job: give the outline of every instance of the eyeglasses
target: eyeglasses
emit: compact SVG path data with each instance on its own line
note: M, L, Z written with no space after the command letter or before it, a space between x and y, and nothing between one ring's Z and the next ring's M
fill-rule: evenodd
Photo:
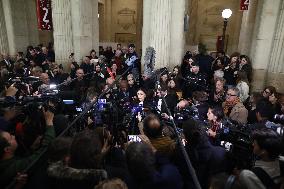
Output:
M133 79L129 79L128 81L133 81Z
M265 91L262 92L265 92L267 94L271 94L270 91L263 90Z
M238 96L233 94L228 93L225 95L229 97L234 96Z

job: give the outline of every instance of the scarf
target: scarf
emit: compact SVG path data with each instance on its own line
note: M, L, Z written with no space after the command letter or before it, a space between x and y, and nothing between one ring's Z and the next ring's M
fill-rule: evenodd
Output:
M210 121L211 129L214 133L215 132L220 128L220 123L216 121L212 121L211 123Z
M240 102L240 99L238 98L236 98L236 100L231 102L225 101L223 111L224 109L224 114L228 116L230 113L233 107Z

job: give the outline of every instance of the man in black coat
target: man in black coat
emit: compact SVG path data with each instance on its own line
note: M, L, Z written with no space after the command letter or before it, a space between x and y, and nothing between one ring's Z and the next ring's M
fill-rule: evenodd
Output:
M183 92L185 98L191 97L193 92L198 91L207 91L208 88L207 83L207 78L206 74L200 72L199 68L199 64L196 62L194 62L190 65L192 66L190 72L191 73L188 73L186 77L185 86L186 86Z
M168 107L172 114L174 114L173 113L178 101L178 96L175 94L168 94L167 89L166 87L161 87L161 89L158 89L157 92L157 97L155 101L155 105L157 109L162 115L163 116L167 116L168 112L166 108L166 106L163 100L162 101L162 96L164 97Z
M83 61L81 65L80 66L81 70L82 68L84 72L86 74L93 72L94 68L94 64L92 63L91 62L89 57L87 56L83 58Z
M86 95L86 93L88 86L88 81L87 83L85 76L84 78L84 73L83 69L78 69L76 72L76 77L77 79L73 81L70 85L70 90L74 92L76 101L80 103L81 102L83 101Z
M190 119L183 123L183 133L187 142L185 146L187 152L191 161L200 184L202 189L209 188L209 182L211 177L216 174L223 172L227 169L228 163L227 165L226 153L225 149L221 147L217 146L213 146L209 141L206 133L204 129L206 127L199 122L192 119ZM195 188L193 182L192 177L189 173L183 157L182 158L181 152L177 153L174 161L183 177L185 184L184 188Z

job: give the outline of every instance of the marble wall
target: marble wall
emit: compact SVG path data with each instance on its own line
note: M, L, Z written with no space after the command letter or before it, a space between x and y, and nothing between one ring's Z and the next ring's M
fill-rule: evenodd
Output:
M238 50L238 42L240 29L242 18L242 13L239 9L239 1L233 0L217 0L213 1L203 0L189 0L188 6L189 24L189 30L186 34L186 45L194 46L201 42L206 45L209 51L215 51L216 49L217 36L222 35L223 23L223 18L221 17L221 13L223 9L228 8L232 10L233 14L229 19L226 34L230 37L228 38L227 53L229 54Z
M100 42L107 42L130 43L136 43L136 39L137 15L137 0L106 0L101 2L99 6L99 10L100 16L99 20L100 26Z

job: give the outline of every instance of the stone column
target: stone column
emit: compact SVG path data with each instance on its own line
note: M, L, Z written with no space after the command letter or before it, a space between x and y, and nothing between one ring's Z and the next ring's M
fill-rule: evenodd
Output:
M26 2L25 5L27 11L26 14L28 27L29 39L29 45L33 45L34 46L39 44L39 32L37 22L37 14L36 5L36 1L32 0L30 1L24 1ZM48 44L43 44L46 45ZM50 30L49 32L51 32Z
M137 52L140 57L142 53L142 51L141 53L142 45L142 33L143 17L143 0L137 0L137 16L136 33L136 52Z
M277 90L283 93L284 91L284 82L283 84L284 77L284 73L283 75L284 69L284 64L283 66L284 60L284 3L282 0L280 7L280 11L276 25L275 33L273 42L272 49L269 62L267 78L267 84L275 86Z
M71 10L72 20L73 40L73 44L75 56L76 61L81 62L82 58L85 56L89 55L90 50L95 49L98 53L99 39L99 35L98 12L98 1L96 0L86 0L82 1L80 0L71 0Z
M157 0L153 1L149 0L144 0L144 5L143 9L145 9L143 14L144 18L143 25L143 35L145 34L143 41L144 46L143 47L144 52L148 46L153 46L156 51L156 65L155 67L156 69L169 66L170 49L170 45L171 39L170 41L171 33L170 35L171 30L170 26L171 20L171 0ZM150 11L151 15L147 15Z
M104 38L104 42L111 42L112 40L112 34L111 30L112 22L112 0L105 0L105 5L104 3L105 8L104 15L104 32L105 30Z
M143 56L145 55L145 50L148 46L152 46L156 51L156 64L155 69L166 67L171 68L176 64L180 64L181 58L184 52L184 22L185 0L172 1L170 0L144 0L143 5L143 18L142 41L142 46ZM142 62L144 57L142 57Z
M283 0L259 0L257 8L256 21L254 29L253 37L250 56L252 60L253 72L253 81L252 85L253 87L253 91L261 91L264 87L266 78L265 78L267 71L270 59L270 55L272 47L274 34L276 29L277 24L277 20L280 9L280 2Z
M2 0L5 20L7 32L7 36L9 45L9 53L10 55L14 55L18 52L16 51L21 51L25 52L26 48L29 44L29 36L27 19L26 17L25 0Z
M62 64L65 68L68 68L68 64L67 66L69 56L73 51L74 53L73 44L73 39L71 11L71 4L70 0L52 0L52 6L53 30L54 41L55 57L56 61L58 64Z
M156 64L155 68L159 68L168 67L169 63L170 53L170 46L171 38L170 40L171 35L170 32L171 32L170 28L171 20L171 0L154 0L156 1L152 1L152 5L151 9L152 15L150 26L151 27L151 31L149 39L150 44L149 45L153 47L156 51Z
M185 7L186 5L185 0L174 0L176 1L171 1L171 10L172 8L171 15L171 40L170 57L170 61L169 68L171 68L171 69L176 65L180 65L184 54L185 39L184 26Z
M248 10L244 11L243 12L241 28L240 32L239 39L238 51L242 54L249 54L250 52L250 46L251 48L253 29L255 24L257 8L257 4L258 0L250 0L249 2L249 6Z
M151 27L150 29L151 17L151 2L153 1L149 0L143 0L143 17L142 34L142 55L141 60L142 68L144 65L144 57L146 50L146 49L150 44L150 35Z
M0 54L5 53L5 54L8 53L9 49L8 43L7 32L6 27L4 14L3 10L2 1L0 1Z

